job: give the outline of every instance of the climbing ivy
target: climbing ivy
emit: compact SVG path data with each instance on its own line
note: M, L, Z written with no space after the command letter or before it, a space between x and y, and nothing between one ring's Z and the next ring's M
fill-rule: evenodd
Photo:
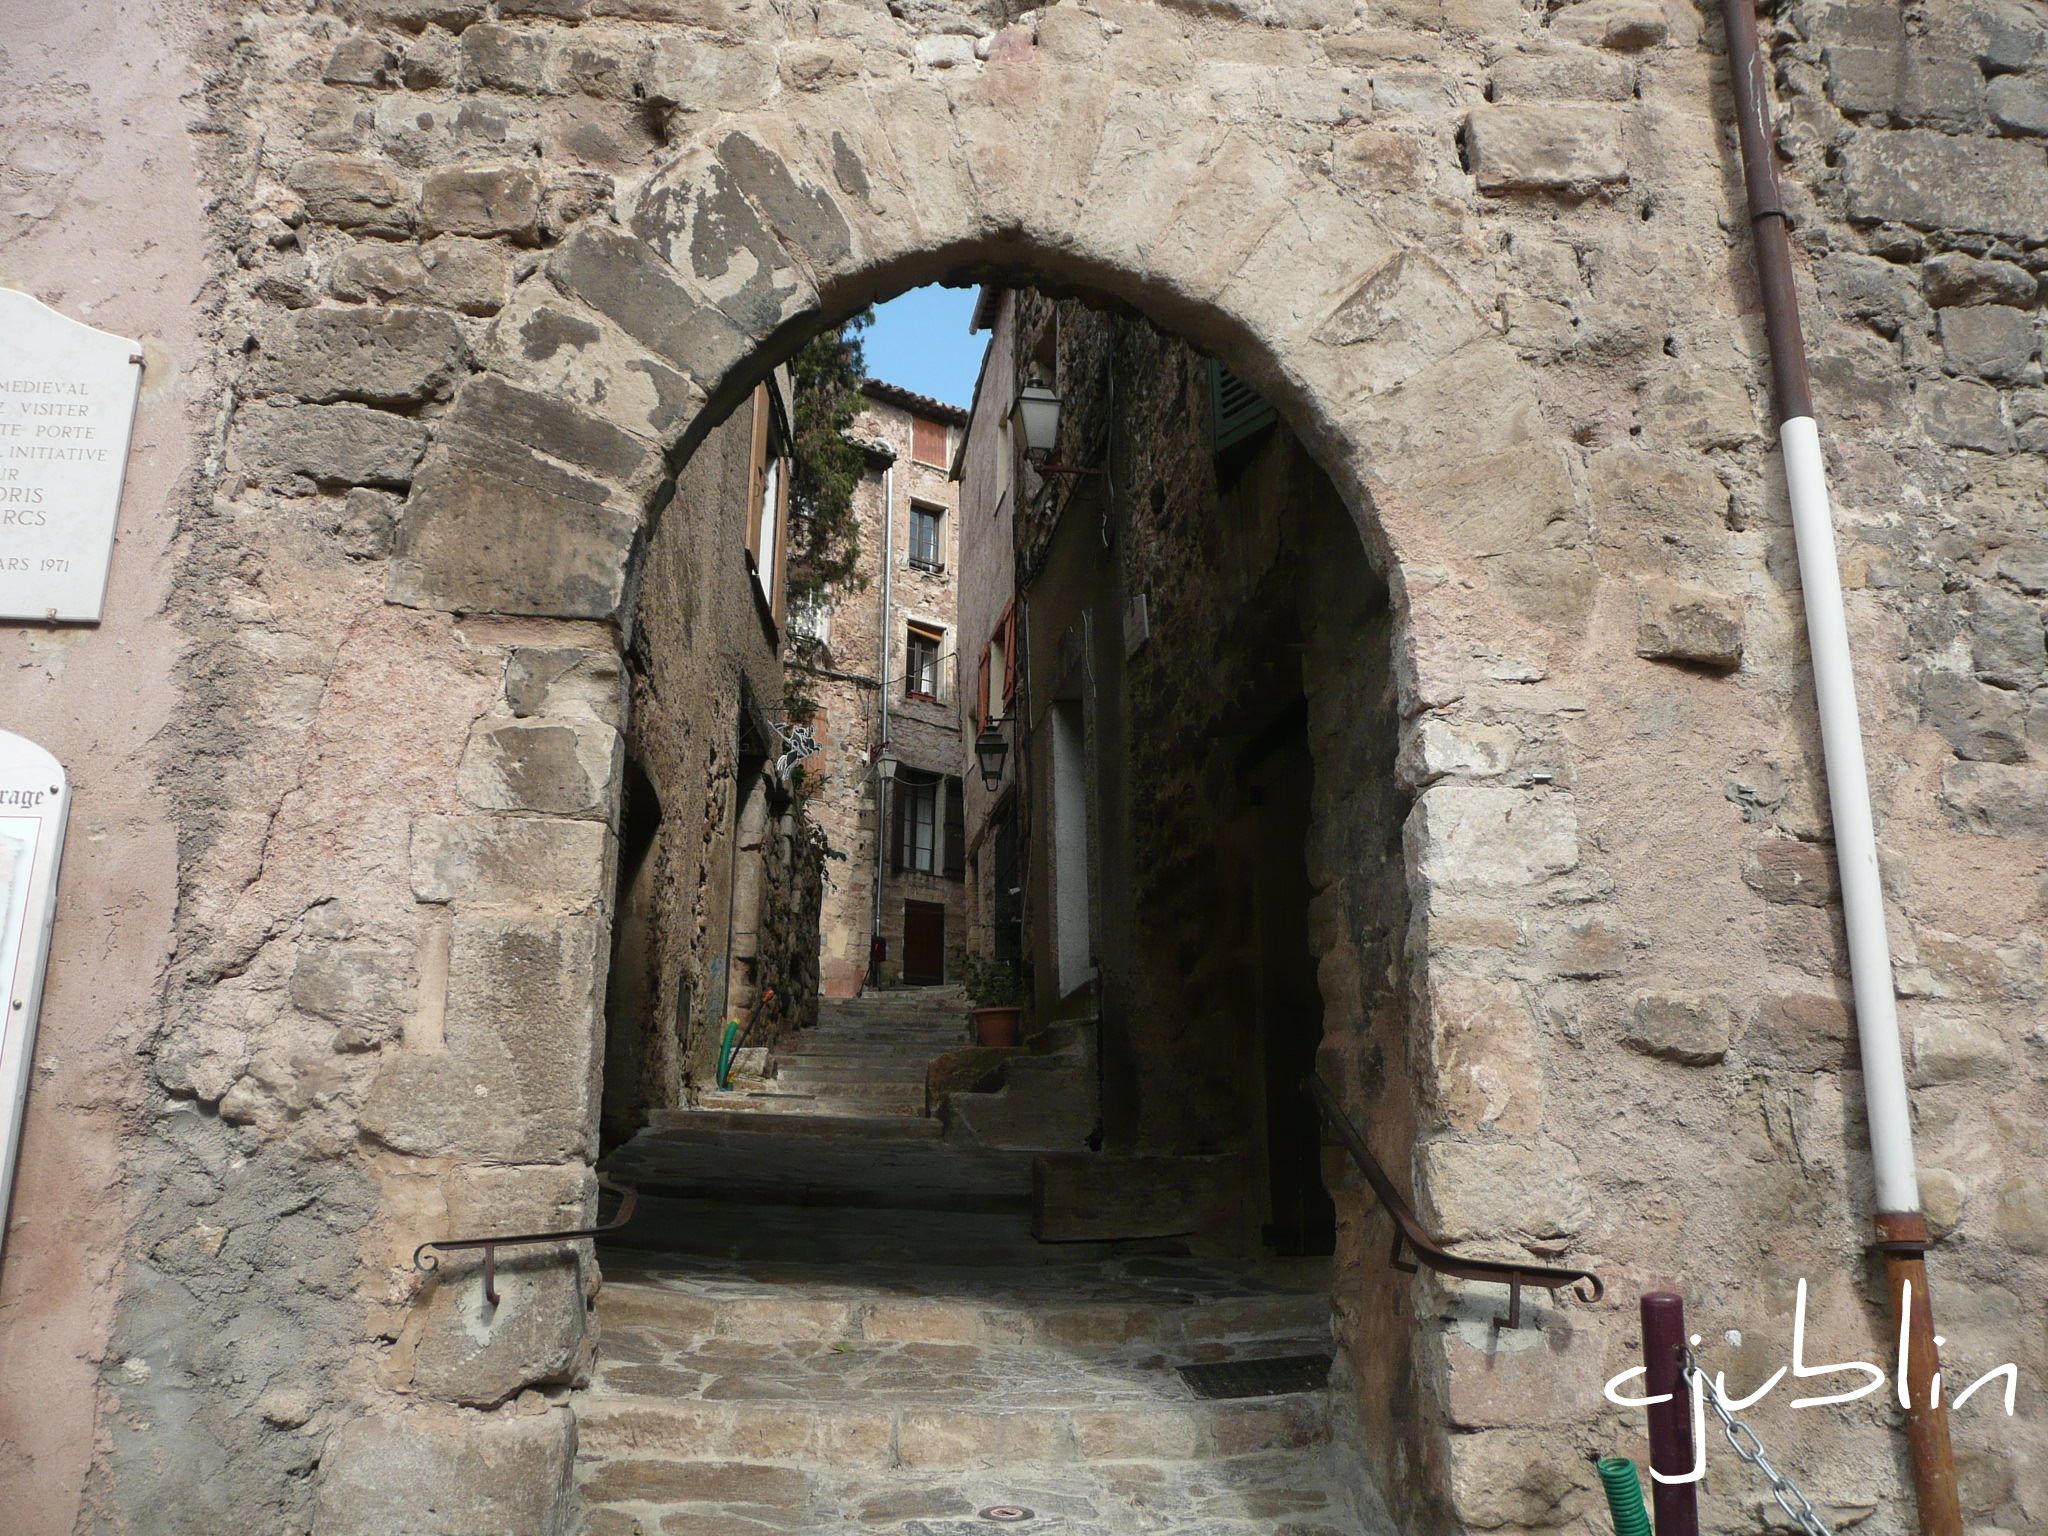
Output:
M794 438L790 487L792 543L786 595L792 612L829 600L833 595L858 588L859 529L853 497L866 465L865 455L848 434L865 401L860 389L866 372L862 334L874 319L871 309L811 339L791 363ZM807 648L801 636L796 637L799 655Z

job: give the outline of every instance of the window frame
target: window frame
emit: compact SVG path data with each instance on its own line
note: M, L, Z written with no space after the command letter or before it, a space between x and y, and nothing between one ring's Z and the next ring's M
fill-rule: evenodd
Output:
M942 681L940 670L946 638L944 629L911 618L905 624L904 695L906 699L927 702L940 702ZM929 645L929 691L914 686L918 671L919 650Z
M946 507L913 498L908 507L909 526L906 541L908 566L930 573L941 573L946 569L944 541ZM931 555L928 560L918 553L920 518L928 520L931 526Z

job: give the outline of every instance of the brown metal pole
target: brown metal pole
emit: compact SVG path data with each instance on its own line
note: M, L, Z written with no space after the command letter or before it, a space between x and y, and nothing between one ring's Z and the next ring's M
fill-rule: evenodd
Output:
M1692 1434L1690 1399L1682 1368L1686 1344L1683 1297L1673 1292L1651 1292L1641 1297L1640 1309L1646 1370L1644 1396L1668 1398L1647 1408L1651 1471L1667 1477L1684 1477L1693 1471L1696 1451ZM1667 1483L1651 1478L1651 1494L1657 1536L1700 1536L1697 1482Z
M1765 70L1753 0L1722 0L1731 78L1773 378L1776 415L1782 435L1790 421L1811 429L1811 394L1792 267L1788 231L1777 178ZM1876 1217L1894 1322L1906 1338L1906 1359L1899 1361L1921 1536L1962 1536L1963 1530L1946 1409L1933 1403L1931 1385L1938 1366L1924 1254L1927 1243L1927 1224L1918 1210L1880 1212ZM1901 1080L1895 1118L1901 1139L1909 1135ZM1911 1190L1910 1147L1907 1143L1902 1188ZM1865 1038L1866 1091L1873 1080L1869 1040ZM1873 1156L1879 1155L1874 1123ZM1878 1183L1886 1182L1882 1163Z
M1925 1256L1929 1235L1924 1215L1916 1213L1878 1213L1876 1220L1883 1256L1891 1314L1901 1334L1902 1358L1897 1362L1899 1390L1905 1395L1907 1432L1920 1515L1920 1530L1927 1536L1962 1536L1963 1527L1946 1404L1933 1399L1933 1380L1939 1368Z

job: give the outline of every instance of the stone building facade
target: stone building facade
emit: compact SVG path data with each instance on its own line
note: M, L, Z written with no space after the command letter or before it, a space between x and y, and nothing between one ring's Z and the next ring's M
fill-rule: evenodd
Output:
M956 610L960 541L957 488L949 472L966 416L948 404L871 378L853 434L868 448L869 468L854 493L859 545L855 580L833 595L821 621L812 625L815 647L792 655L821 749L804 770L807 797L832 854L827 862L819 964L826 996L856 996L868 984L931 984L957 978L966 928L960 835L962 744Z
M888 292L950 275L1041 278L1136 308L1223 362L1279 409L1338 495L1387 594L1383 648L1333 645L1363 720L1387 697L1403 794L1398 877L1403 993L1326 1033L1325 1062L1436 1230L1490 1252L1570 1254L1608 1278L1607 1303L1540 1308L1533 1329L1495 1330L1498 1301L1389 1272L1352 1194L1335 1305L1394 1436L1361 1435L1357 1459L1415 1531L1582 1529L1599 1518L1589 1453L1640 1447L1640 1419L1602 1402L1598 1384L1633 1358L1635 1292L1679 1282L1738 1388L1785 1363L1795 1282L1808 1280L1808 1358L1889 1358L1864 1262L1870 1199L1821 773L1718 23L1688 0L1070 1L1037 9L699 0L354 0L327 7L85 4L12 16L0 80L8 282L144 344L149 363L106 624L6 633L5 718L75 768L76 809L0 1287L0 1359L38 1390L0 1396L0 1503L22 1529L393 1531L428 1506L446 1531L576 1529L572 1466L588 1269L559 1256L520 1265L488 1330L457 1264L433 1281L410 1264L423 1238L587 1215L622 766L619 678L642 560L684 463L803 334ZM1983 1394L1955 1421L1966 1509L1983 1530L2032 1531L2048 1517L2044 1040L2043 495L2040 275L2048 242L2048 27L2029 0L1918 7L1785 0L1768 41L1870 753L1951 1377L2017 1363L2019 1414ZM1751 1416L1833 1521L1890 1534L1912 1523L1890 1400L1794 1412L1780 1392ZM1310 826L1311 944L1324 1003L1378 996L1384 925L1346 903L1360 832L1319 786ZM311 475L263 429L301 408L349 425ZM1729 1470L1708 1486L1712 1529L1755 1528L1762 1493ZM490 856L444 866L435 828L471 820ZM542 732L564 772L525 772Z
M711 1077L726 1020L754 1021L753 1039L762 1044L815 1019L823 843L785 757L788 721L783 645L787 627L788 463L792 403L787 369L778 369L702 445L677 477L667 514L648 543L640 578L636 626L627 652L625 715L632 720L618 827L619 878L605 995L604 1114L607 1141L628 1137L653 1109L674 1109Z

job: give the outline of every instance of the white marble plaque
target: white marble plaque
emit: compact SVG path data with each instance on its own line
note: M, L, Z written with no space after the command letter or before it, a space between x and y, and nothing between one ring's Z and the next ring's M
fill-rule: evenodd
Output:
M28 739L0 730L0 988L0 1131L0 1244L4 1244L5 1218L17 1158L56 901L57 879L68 815L68 780L54 756Z
M75 322L23 292L0 288L0 618L51 622L98 622L101 613L142 369L137 343Z

